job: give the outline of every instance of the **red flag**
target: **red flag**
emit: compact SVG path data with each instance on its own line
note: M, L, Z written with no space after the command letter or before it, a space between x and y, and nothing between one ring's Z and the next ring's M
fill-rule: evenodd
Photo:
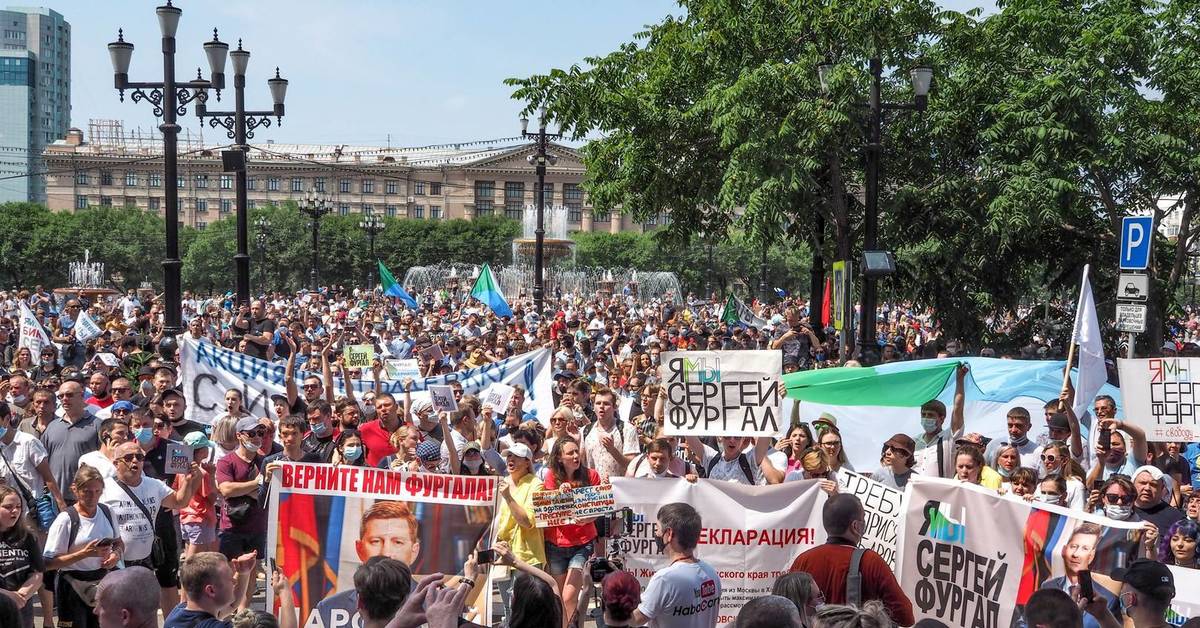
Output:
M276 554L278 566L293 587L294 596L301 611L301 617L307 617L311 609L323 598L330 588L328 575L323 567L320 539L322 535L318 527L312 495L288 494L279 499L279 536Z
M821 316L821 322L822 326L828 326L832 324L831 317L831 295L832 289L831 278L827 278L823 296Z

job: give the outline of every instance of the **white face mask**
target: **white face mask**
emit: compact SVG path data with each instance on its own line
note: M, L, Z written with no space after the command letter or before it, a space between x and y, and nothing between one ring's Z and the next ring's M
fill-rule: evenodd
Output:
M464 460L463 463L469 469L473 472L478 472L482 466L483 462L482 460Z
M1051 504L1057 504L1060 498L1056 495L1050 495L1038 493L1035 497L1039 502Z
M1104 513L1106 517L1118 520L1125 520L1129 518L1132 512L1132 506L1128 505L1119 505L1108 504L1104 506Z

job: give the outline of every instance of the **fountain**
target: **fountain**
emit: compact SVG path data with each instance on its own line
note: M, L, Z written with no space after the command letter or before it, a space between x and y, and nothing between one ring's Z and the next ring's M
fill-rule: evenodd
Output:
M52 291L60 301L72 296L81 296L94 303L117 293L117 291L103 286L106 282L105 265L101 262L92 262L90 256L90 250L85 249L83 261L70 262L68 266L68 279L69 287L57 288Z
M566 207L562 205L545 207L544 220L543 257L547 269L569 257L574 261L575 244L568 236L568 212ZM532 266L535 258L537 214L536 205L527 205L524 209L522 220L522 236L512 242L513 262L518 265L525 264Z

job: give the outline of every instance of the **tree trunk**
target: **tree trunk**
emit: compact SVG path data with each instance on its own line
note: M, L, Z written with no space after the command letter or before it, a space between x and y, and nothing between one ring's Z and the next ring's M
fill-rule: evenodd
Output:
M814 211L813 240L813 253L810 277L810 303L809 307L810 317L814 331L821 341L825 342L825 326L829 323L822 319L822 306L824 299L825 274L824 247L826 220L820 211Z

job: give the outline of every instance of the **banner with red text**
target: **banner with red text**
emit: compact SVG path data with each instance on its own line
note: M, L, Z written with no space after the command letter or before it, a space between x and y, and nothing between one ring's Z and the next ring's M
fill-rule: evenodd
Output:
M1146 359L1119 359L1118 364L1126 411L1124 422L1141 427L1149 442L1200 442L1200 392L1196 385L1200 380L1200 358L1150 358Z
M1095 591L1109 602L1109 609L1120 616L1119 585L1111 576L1113 571L1134 561L1140 549L1142 523L1117 521L1064 508L999 495L991 490L963 482L913 475L905 489L906 511L900 527L899 582L913 604L916 620L932 627L1007 628L1021 620L1024 604L1037 589L1056 588L1069 592L1077 583L1076 573L1090 569Z
M703 527L696 555L717 570L721 580L719 625L732 625L741 607L751 599L768 594L776 578L786 572L797 556L804 551L824 542L825 536L821 522L821 512L826 496L815 481L800 481L771 486L749 486L738 483L702 480L692 483L682 479L640 479L613 477L612 484L616 505L634 510L634 528L616 541L627 570L637 577L644 588L656 571L668 566L669 561L654 542L654 527L658 510L666 504L681 502L691 504L701 515ZM690 614L691 607L683 600L676 610L679 616Z
M418 473L341 465L286 463L272 478L267 553L290 581L299 612L299 625L309 628L357 628L361 625L353 583L354 571L369 557L383 555L406 562L415 577L429 573L461 574L462 565L473 551L491 546L491 526L495 510L495 478ZM469 618L480 624L489 624L490 582L484 568L470 600Z

